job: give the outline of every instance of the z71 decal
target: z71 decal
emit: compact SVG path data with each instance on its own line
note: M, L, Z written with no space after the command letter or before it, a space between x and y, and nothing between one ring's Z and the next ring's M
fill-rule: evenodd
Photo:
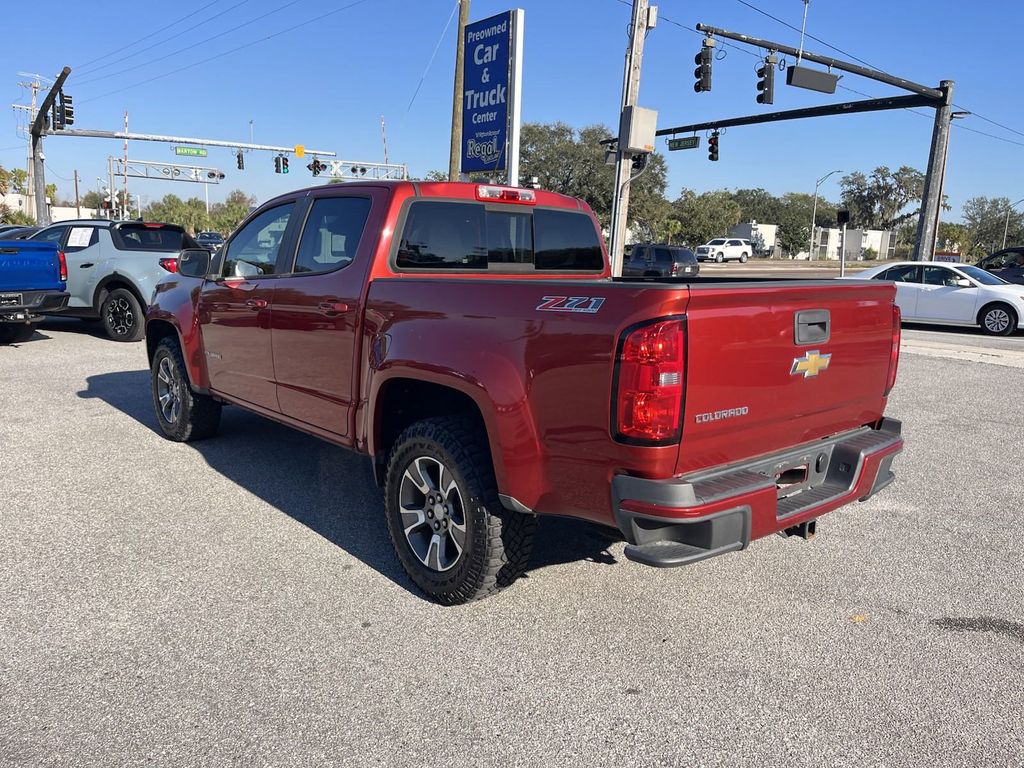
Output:
M605 301L605 297L578 297L556 296L545 296L535 310L539 311L587 313L597 313Z

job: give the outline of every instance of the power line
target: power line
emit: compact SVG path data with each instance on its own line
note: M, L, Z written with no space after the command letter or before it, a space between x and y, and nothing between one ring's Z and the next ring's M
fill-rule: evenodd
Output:
M808 38L816 41L837 52L871 68L887 74L885 71L866 61L820 38L807 34ZM969 111L976 117L991 124L1024 137L1024 132L989 118L965 106L958 104L952 104L958 109ZM740 4L765 16L794 31L800 31L799 28L760 8L745 0L735 0ZM975 130L974 132L997 138L994 135ZM1019 143L1013 141L1007 140L1011 143Z
M179 55L184 52L216 40L283 10L298 3L303 0L290 0L290 1L269 11L222 32L213 35L207 38L171 52L167 54L132 66L131 69L149 66ZM77 83L78 87L111 78L124 73L120 71L84 80ZM228 12L249 1L247 0L242 1L222 12L218 16Z
M190 18L196 14L201 12L222 0L214 0L198 10L189 13L168 25L157 30L150 34L138 39L133 42L104 54L76 67L78 69L84 69L97 62L121 52L155 36L164 34L166 30L175 26L179 23Z
M83 100L78 103L86 103L94 101L176 74L245 49L316 22L369 1L370 0L355 0L355 1L313 18L253 41L241 45L207 58L117 89Z
M407 113L411 108L415 99L419 92L447 32L461 4L456 0L456 1L446 23L435 45L434 49L421 77L407 108Z

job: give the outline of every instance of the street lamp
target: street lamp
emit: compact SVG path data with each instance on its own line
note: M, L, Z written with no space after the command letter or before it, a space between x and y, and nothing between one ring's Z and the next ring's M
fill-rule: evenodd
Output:
M1004 231L1001 248L1005 248L1007 239L1008 225L1010 214L1015 207L1022 202L1024 202L1024 197L1008 207L1004 227Z
M814 198L812 209L812 219L808 258L809 261L813 260L815 226L818 191L820 185L832 175L842 171L836 170L827 174L817 181L815 185Z

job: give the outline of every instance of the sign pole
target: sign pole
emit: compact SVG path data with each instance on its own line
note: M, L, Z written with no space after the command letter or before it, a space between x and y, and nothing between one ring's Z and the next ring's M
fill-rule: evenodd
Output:
M517 9L512 12L512 35L511 66L512 70L509 83L509 97L510 103L508 145L508 171L507 177L509 186L518 186L519 182L522 78L523 41L525 10Z
M469 21L470 5L470 0L459 0L459 15L458 36L454 82L452 129L450 148L449 181L458 181L459 179L463 140L464 80L464 65L466 30Z

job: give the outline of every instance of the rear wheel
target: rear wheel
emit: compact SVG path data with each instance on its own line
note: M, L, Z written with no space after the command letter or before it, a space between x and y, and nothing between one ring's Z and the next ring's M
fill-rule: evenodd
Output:
M979 324L984 332L990 335L1006 336L1011 334L1017 328L1018 318L1013 308L1005 304L994 304L985 307L979 314Z
M748 254L744 252L745 253L741 253L740 260L741 263L746 263L748 259Z
M131 291L123 288L116 288L106 295L100 307L100 318L109 337L115 341L132 342L140 340L144 334L144 327L143 310L140 302Z
M158 423L164 435L174 441L189 442L209 437L218 432L221 416L221 404L209 397L192 391L186 374L185 364L179 345L172 339L164 339L158 346L151 365L151 381L153 401Z
M34 335L35 327L33 324L23 323L0 323L0 344L20 343L28 340Z
M536 525L536 516L507 511L500 504L486 441L471 421L455 417L440 417L417 422L402 432L389 456L385 486L386 519L393 546L405 571L416 585L431 598L447 606L484 598L515 581L527 567Z
M718 263L722 263L724 260L724 254L720 252L716 254L715 261Z

